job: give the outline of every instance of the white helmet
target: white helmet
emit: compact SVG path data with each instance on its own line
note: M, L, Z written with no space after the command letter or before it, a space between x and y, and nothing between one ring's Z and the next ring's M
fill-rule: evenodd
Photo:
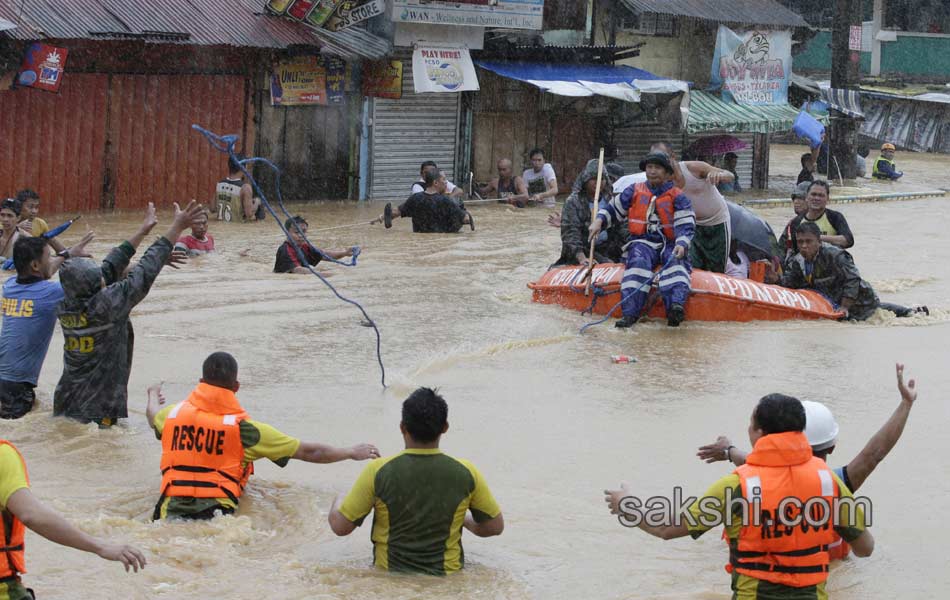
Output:
M805 434L813 451L821 451L836 445L839 428L830 410L823 404L812 401L802 401L806 415Z

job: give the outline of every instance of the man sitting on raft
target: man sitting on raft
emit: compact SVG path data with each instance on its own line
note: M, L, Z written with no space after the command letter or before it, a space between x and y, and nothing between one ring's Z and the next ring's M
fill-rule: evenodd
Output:
M821 241L822 234L818 224L811 222L802 222L794 232L797 239L798 251L789 262L789 268L780 279L774 271L767 273L767 283L779 283L784 287L796 289L808 288L818 291L844 312L845 319L862 321L868 319L879 308L895 313L899 317L906 317L918 312L929 314L927 307L911 308L889 303L882 303L869 283L862 279L858 270L848 252L830 243Z
M685 303L689 295L691 269L688 252L695 230L695 218L690 201L672 182L673 168L667 155L660 153L650 153L639 165L646 173L647 181L630 186L620 195L602 207L590 228L590 239L594 240L605 226L609 227L614 221L627 222L631 240L625 247L626 269L621 286L621 304L623 316L614 326L628 329L635 324L644 308L654 277L653 269L660 263L658 288L664 302L669 326L678 326L685 318Z
M425 191L413 194L409 199L397 208L392 208L391 204L387 204L384 213L374 220L372 224L384 223L387 228L391 228L393 218L408 217L412 219L413 233L456 233L467 223L474 231L474 222L470 214L459 206L457 202L445 195L447 182L444 173L434 168L429 168L424 173Z
M596 162L593 171L586 170L581 173L581 191L569 197L559 218L562 246L562 254L554 266L567 265L588 265L589 259L588 255L589 245L587 240L594 203L597 179ZM594 261L600 263L614 263L621 262L624 247L629 239L628 232L618 220L605 231L601 231L598 235L594 253ZM601 198L605 205L611 197L611 180L605 176L602 180Z

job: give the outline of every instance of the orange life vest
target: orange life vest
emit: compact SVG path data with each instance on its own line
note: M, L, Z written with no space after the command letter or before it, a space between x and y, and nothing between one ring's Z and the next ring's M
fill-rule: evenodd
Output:
M161 461L163 497L221 498L226 497L237 503L253 470L252 463L244 464L244 449L241 442L240 423L248 417L231 390L201 383L185 401L172 408L165 421L161 435L163 452Z
M731 567L737 572L754 578L792 587L805 587L818 584L828 579L829 547L838 537L833 528L836 515L832 514L836 498L840 496L840 490L831 471L823 460L814 457L804 432L788 432L761 437L744 465L735 470L740 480L743 498L750 502L760 498L759 525L754 524L755 510L750 510L750 522L740 529L737 547L730 555ZM813 520L819 520L823 523L813 528L804 517L797 526L785 525L778 517L779 504L784 498L797 497L802 504L786 506L787 517L791 520L801 515L799 508L810 500L821 498L818 511L812 513Z
M24 549L25 526L18 518L5 509L0 515L0 583L17 579L19 575L26 572ZM26 467L25 462L16 447L8 441L0 439L0 446L6 445L10 447L17 453L26 475ZM29 483L28 473L26 482Z
M829 554L831 560L844 560L850 553L851 547L844 539L838 536L835 542L829 545Z
M659 228L663 235L670 241L674 241L674 199L683 192L674 186L659 196L654 196L647 183L641 182L635 185L634 191L628 211L628 226L631 234L637 236L646 235L650 222L649 207L655 197L654 211L659 221Z

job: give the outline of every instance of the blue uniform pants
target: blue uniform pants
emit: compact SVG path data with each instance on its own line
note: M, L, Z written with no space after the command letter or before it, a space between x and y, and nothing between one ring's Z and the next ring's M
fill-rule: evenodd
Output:
M658 287L667 312L674 303L684 305L689 295L691 266L688 258L680 259L670 258L675 247L672 243L668 243L659 248L654 248L652 243L642 240L634 240L627 249L626 267L621 286L621 308L624 316L638 317L643 310L654 276L654 269L659 265L665 265L660 272Z

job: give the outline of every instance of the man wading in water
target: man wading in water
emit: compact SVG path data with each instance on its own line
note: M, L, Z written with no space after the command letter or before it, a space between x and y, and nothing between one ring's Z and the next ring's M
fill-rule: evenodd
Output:
M689 536L695 539L722 523L730 544L730 564L727 569L732 575L732 597L736 600L795 598L825 598L830 559L828 548L839 536L850 543L856 557L869 557L874 550L874 539L867 529L861 502L841 502L853 495L822 459L815 457L804 431L806 423L805 409L798 399L780 394L771 394L761 399L752 414L748 431L753 450L746 458L745 464L715 483L681 515L657 514L655 509L649 509L623 485L620 490L605 490L605 499L612 514L617 514L622 525L641 529L653 536L666 540ZM804 519L801 511L806 502L821 503L821 507L811 513L811 521ZM662 517L663 524L657 524L657 517Z
M424 181L427 187L424 192L415 193L398 208L393 209L391 204L387 204L384 213L374 220L372 224L384 223L390 229L393 218L408 217L412 219L413 233L456 233L467 223L474 231L474 222L470 214L453 199L446 196L446 179L443 172L431 167L424 171Z
M127 389L132 359L134 337L129 317L131 310L146 297L153 283L165 265L186 260L185 252L173 252L173 246L185 229L190 227L204 209L193 200L182 211L176 202L174 220L168 231L151 245L136 265L124 276L126 269L137 248L158 222L154 205L149 203L144 222L136 234L111 250L101 265L88 258L70 258L60 269L60 279L65 297L57 313L65 339L63 373L54 391L54 416L64 416L84 422L96 422L102 427L110 427L118 419L127 417Z
M167 518L208 519L220 514L231 514L236 510L256 460L266 458L283 468L292 459L315 463L331 463L348 459L361 460L380 457L378 449L370 444L361 444L348 448L338 448L314 442L303 442L287 435L264 423L252 420L239 403L236 393L240 387L237 362L229 353L217 352L210 355L203 363L200 383L183 402L167 407L160 384L149 387L146 417L162 444L162 492L153 515L154 520Z
M774 271L767 272L766 281L770 283L778 283L784 287L795 289L812 289L819 292L844 312L846 319L862 321L872 316L878 308L889 311L900 317L907 317L917 313L930 314L926 306L911 308L895 304L881 302L870 284L863 280L850 254L846 251L830 243L821 241L821 231L815 222L803 222L794 231L797 238L798 252L789 260L788 269L780 278Z

